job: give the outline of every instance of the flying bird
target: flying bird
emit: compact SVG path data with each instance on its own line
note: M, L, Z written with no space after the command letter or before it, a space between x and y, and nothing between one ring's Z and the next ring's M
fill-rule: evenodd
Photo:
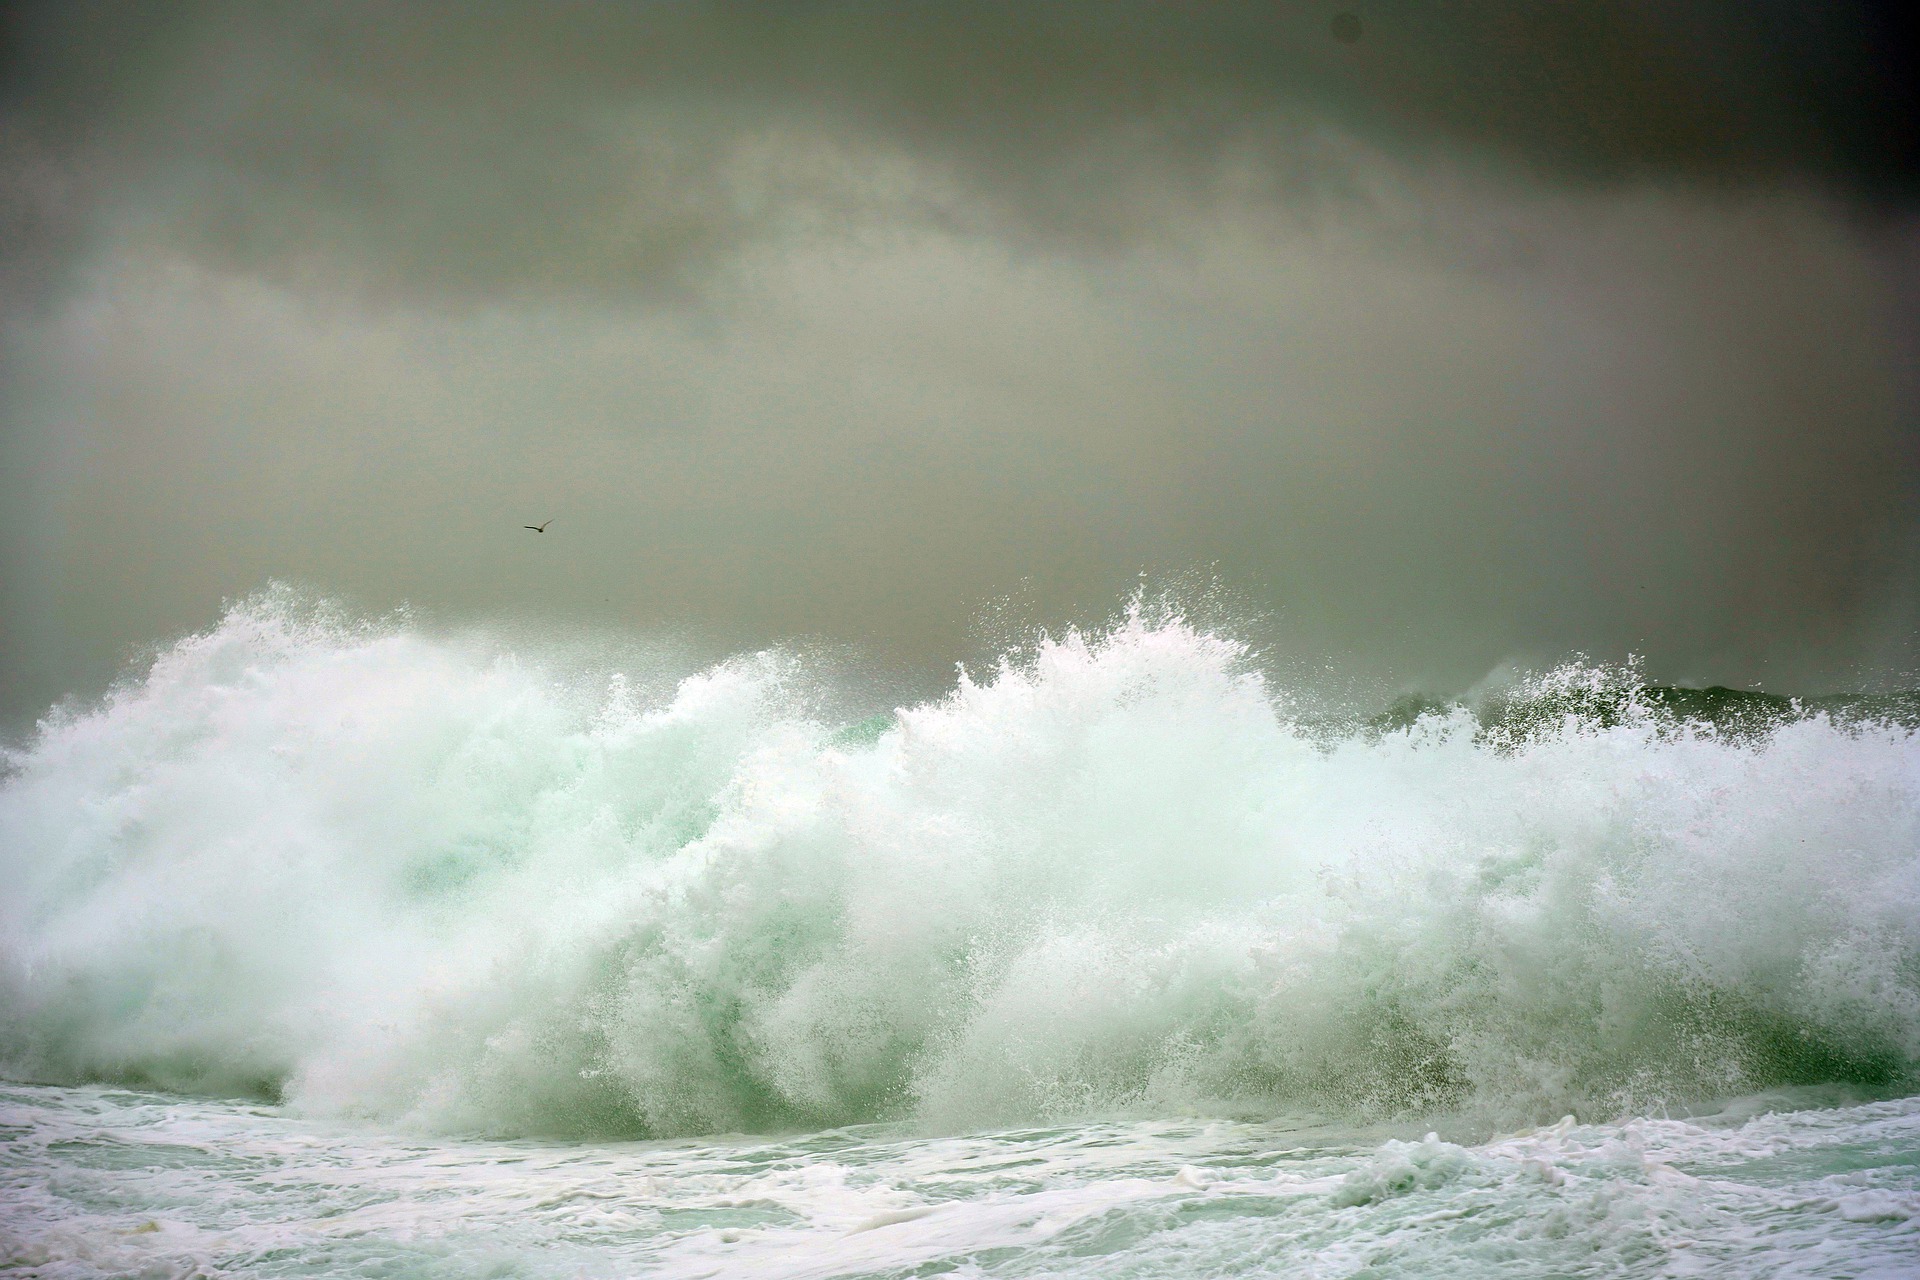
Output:
M552 518L537 526L521 526L524 528L539 533L543 533L548 525L552 523Z

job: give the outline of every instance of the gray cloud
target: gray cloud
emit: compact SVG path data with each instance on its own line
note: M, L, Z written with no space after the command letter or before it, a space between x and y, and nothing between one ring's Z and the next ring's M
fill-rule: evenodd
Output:
M1525 178L1571 185L1676 178L1738 184L1810 177L1878 198L1907 194L1914 178L1902 50L1869 8L1719 4L1366 4L1363 40L1345 45L1328 33L1335 4L969 4L727 4L195 5L81 4L26 7L14 18L13 126L102 182L101 200L132 224L173 234L197 256L296 282L355 283L373 294L665 290L748 239L809 225L839 227L859 212L927 217L1051 237L1124 237L1164 215L1169 191L1205 196L1229 159L1239 177L1286 195L1339 181L1348 165L1330 133L1416 165L1437 155Z
M1331 38L1332 5L345 6L47 6L13 11L1 139L10 290L3 414L5 711L14 716L100 678L134 645L208 621L219 600L288 576L382 607L404 597L452 619L531 613L601 626L698 628L726 645L808 633L858 642L927 675L968 654L967 620L994 597L1020 591L1047 622L1107 610L1139 573L1214 572L1268 614L1261 634L1279 651L1395 683L1462 686L1499 661L1639 650L1674 678L1851 684L1911 662L1914 480L1911 170L1898 47L1877 42L1870 8L1364 5L1358 44ZM517 525L551 515L556 536L533 541Z

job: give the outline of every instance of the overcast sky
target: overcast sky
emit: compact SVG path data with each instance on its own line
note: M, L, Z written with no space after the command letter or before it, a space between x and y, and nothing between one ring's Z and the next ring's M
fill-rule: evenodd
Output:
M0 8L0 718L16 724L64 694L96 692L135 649L213 622L223 601L289 579L378 612L406 601L444 625L539 617L578 632L694 634L720 649L808 637L850 643L925 684L980 656L980 619L1009 597L1024 620L1051 625L1108 613L1138 581L1219 581L1246 629L1288 664L1383 688L1463 689L1504 664L1643 653L1658 677L1814 691L1913 679L1920 556L1920 215L1910 35L1892 7L1818 3L714 4L95 4L67 1Z

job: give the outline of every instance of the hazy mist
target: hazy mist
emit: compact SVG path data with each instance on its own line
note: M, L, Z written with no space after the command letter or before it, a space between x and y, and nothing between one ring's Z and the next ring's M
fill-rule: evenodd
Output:
M1920 227L1909 42L1873 5L1219 4L9 5L0 117L0 716L12 722L103 684L135 648L212 622L223 600L289 579L378 611L409 601L432 619L691 636L718 648L814 637L855 646L923 683L980 654L977 618L1002 598L1043 626L1104 615L1139 581L1219 581L1252 636L1291 666L1385 687L1463 688L1499 665L1642 653L1656 676L1813 692L1914 679L1920 579ZM1343 9L1362 19L1357 41L1332 34Z

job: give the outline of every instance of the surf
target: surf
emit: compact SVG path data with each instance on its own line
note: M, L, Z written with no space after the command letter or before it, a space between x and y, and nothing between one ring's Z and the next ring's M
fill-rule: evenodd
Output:
M1559 1119L1653 1114L1774 1087L1821 1084L1881 1096L1911 1088L1920 1059L1920 742L1888 708L1795 705L1725 724L1644 686L1631 669L1576 664L1534 677L1493 708L1433 703L1337 726L1303 716L1243 645L1167 612L1135 607L1104 627L1041 637L945 694L860 723L835 720L819 669L794 652L749 653L662 679L579 668L538 649L361 618L280 592L236 604L214 627L169 646L95 705L61 709L9 753L0 795L0 1074L282 1100L296 1114L500 1136L658 1136L813 1129L888 1119L948 1131L1109 1115L1332 1113L1362 1119L1446 1115L1486 1132Z

